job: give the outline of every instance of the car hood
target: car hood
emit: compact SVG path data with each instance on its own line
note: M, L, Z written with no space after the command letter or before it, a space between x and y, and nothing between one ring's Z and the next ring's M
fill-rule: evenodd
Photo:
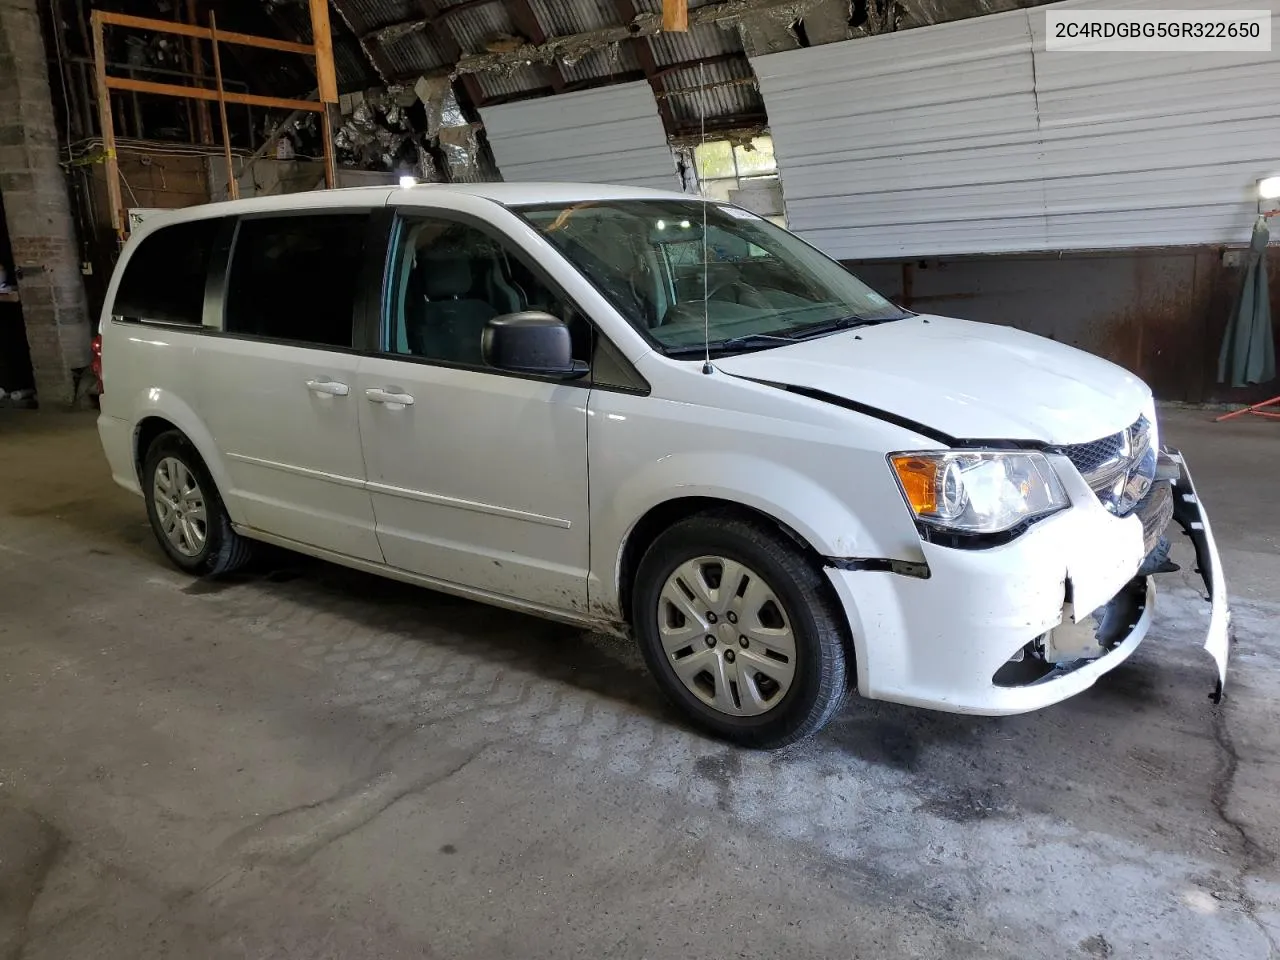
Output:
M905 419L958 439L1027 440L1057 445L1091 441L1116 432L1133 423L1150 399L1150 391L1141 380L1114 364L1080 350L1014 328L928 315L922 315L855 329L786 346L719 359L715 366L731 375L828 394Z

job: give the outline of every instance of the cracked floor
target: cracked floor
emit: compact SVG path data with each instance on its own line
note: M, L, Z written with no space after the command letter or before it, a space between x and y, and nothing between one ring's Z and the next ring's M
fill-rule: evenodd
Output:
M109 484L90 416L9 413L0 428L0 960L169 957L710 958L1268 958L1280 939L1280 737L1275 720L1280 699L1280 511L1273 502L1280 433L1272 423L1210 424L1204 412L1168 410L1165 433L1186 452L1222 546L1238 631L1226 705L1209 705L1210 663L1197 647L1205 616L1190 576L1163 577L1154 632L1133 658L1079 698L1034 715L1007 719L963 718L856 700L819 739L778 753L744 753L691 732L664 706L628 645L274 551L230 583L194 583L169 567L153 543L139 502Z

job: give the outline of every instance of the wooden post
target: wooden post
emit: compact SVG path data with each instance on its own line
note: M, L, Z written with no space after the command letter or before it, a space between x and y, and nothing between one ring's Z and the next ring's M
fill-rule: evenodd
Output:
M670 32L688 32L688 7L687 0L662 0L662 30Z
M232 164L232 132L227 124L227 97L223 90L223 61L218 54L218 19L210 9L209 16L209 37L214 43L214 82L218 88L218 112L223 123L223 154L227 159L227 191L233 200L239 200L239 184L236 178L236 169Z
M208 102L200 101L195 104L198 122L200 144L212 144L213 140L212 125ZM198 38L192 37L190 41L190 53L192 65L192 69L197 81L197 85L203 85L204 75L204 61ZM198 26L196 0L187 0L186 6L188 19L191 25Z
M123 209L114 128L109 89L107 85L104 28L99 11L94 10L91 15L97 91L97 101L105 158L104 166L106 178L111 225L119 242L123 243L125 236Z
M309 0L309 7L319 99L323 107L322 118L322 137L326 188L333 189L336 185L336 169L333 149L334 115L338 101L338 92L328 8L328 0Z

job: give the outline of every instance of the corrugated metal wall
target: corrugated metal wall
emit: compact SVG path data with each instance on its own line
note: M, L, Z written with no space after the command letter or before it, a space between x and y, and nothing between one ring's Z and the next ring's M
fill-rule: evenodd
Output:
M1255 210L1254 181L1280 167L1280 57L1273 53L1207 54L1048 53L1044 49L1045 9L1112 9L1110 0L1073 0L1060 4L753 58L770 119L791 228L839 258L861 258L1083 249L1111 249L1247 241ZM1239 0L1125 0L1130 9L1238 9ZM1280 0L1267 0L1247 6L1273 11L1273 34Z
M543 180L630 184L665 189L679 189L675 165L649 83L643 81L484 108L480 112L496 163L505 181Z

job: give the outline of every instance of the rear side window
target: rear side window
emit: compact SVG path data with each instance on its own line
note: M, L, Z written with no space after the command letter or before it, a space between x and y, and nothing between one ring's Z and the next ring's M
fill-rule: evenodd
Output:
M223 222L219 217L182 223L160 228L143 239L128 261L118 288L112 313L130 320L201 325L205 285L214 239Z
M325 346L346 347L353 346L354 312L368 216L364 214L329 214L245 219L239 225L233 249L225 302L224 329L228 332Z

